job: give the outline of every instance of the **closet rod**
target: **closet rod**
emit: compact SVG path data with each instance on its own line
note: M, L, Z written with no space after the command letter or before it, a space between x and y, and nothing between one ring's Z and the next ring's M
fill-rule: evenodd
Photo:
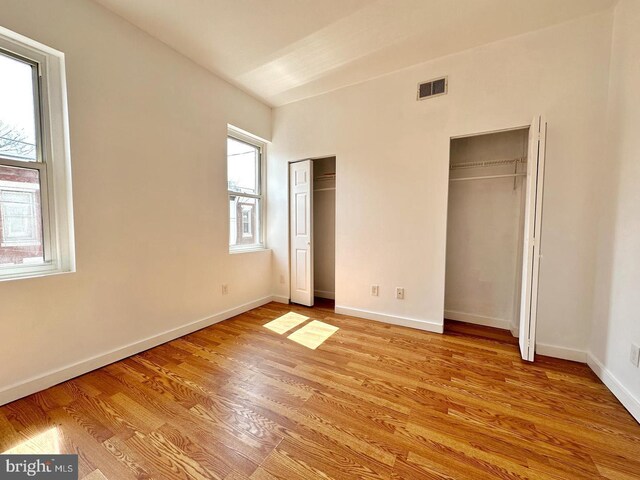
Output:
M320 188L312 190L315 192L326 191L334 191L337 189L334 187L332 188Z
M454 178L450 178L449 181L458 181L479 180L484 179L505 178L509 178L521 176L526 176L526 173L519 173L515 174L511 174L493 175L482 176L468 177Z

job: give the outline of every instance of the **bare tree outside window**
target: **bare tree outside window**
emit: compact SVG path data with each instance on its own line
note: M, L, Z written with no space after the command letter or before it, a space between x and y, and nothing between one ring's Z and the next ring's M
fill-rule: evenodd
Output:
M6 123L0 120L0 152L4 155L21 159L36 160L36 144L29 141L29 136L24 130Z

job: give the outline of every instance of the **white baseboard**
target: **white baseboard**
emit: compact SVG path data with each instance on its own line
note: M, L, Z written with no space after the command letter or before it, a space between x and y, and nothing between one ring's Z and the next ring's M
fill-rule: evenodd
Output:
M553 345L536 343L535 352L537 354L583 363L587 363L587 352L575 349Z
M414 328L426 331L438 333L443 333L443 323L439 324L435 322L404 317L400 317L343 306L335 305L335 312L341 314L387 323L397 325Z
M464 312L445 310L443 316L447 319L465 322L480 325L510 330L511 326L510 320L501 319L492 317L488 317Z
M509 330L514 337L518 338L518 326L514 326L510 321L506 320L455 311L445 310L444 315L446 319L461 321L474 324L504 329ZM536 353L542 355L583 363L587 363L587 352L580 350L554 345L536 343Z
M509 328L510 331L513 337L518 338L519 338L519 325L515 325L511 324Z
M271 298L272 301L279 303L288 304L290 303L290 299L288 296L276 295L272 295Z
M327 299L331 299L335 300L335 292L324 291L320 290L315 290L314 292L314 296L321 298Z
M635 419L640 423L640 399L636 398L591 352L587 353L587 364L616 397Z
M0 406L18 399L43 390L65 381L159 345L235 316L273 301L279 301L270 295L262 298L170 330L158 334L92 357L59 369L50 371L38 376L8 386L0 390Z

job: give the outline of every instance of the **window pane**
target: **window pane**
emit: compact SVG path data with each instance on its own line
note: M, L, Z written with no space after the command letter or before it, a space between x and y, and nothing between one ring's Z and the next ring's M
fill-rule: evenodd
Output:
M7 157L28 161L36 161L36 135L33 84L33 66L9 56L0 53L0 155Z
M27 264L42 264L44 260L42 226L39 171L34 169L0 166L0 266Z
M227 147L227 152L228 164L227 168L228 176L228 190L243 193L259 194L259 190L258 186L259 180L258 172L259 164L259 148L232 138L228 136Z
M248 246L260 244L259 207L259 200L251 197L244 197L237 195L229 195L230 219L230 237L229 242L230 246Z

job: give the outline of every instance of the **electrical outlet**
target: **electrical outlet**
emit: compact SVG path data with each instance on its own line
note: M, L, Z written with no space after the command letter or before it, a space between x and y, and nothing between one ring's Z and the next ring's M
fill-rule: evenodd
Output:
M396 290L396 299L403 300L404 298L405 293L404 292L404 288L400 287L397 287Z
M222 295L227 295L229 293L228 290L228 284L222 284Z
M379 286L377 285L371 285L371 296L379 296Z
M636 344L632 344L631 346L630 359L631 362L637 369L640 365L640 347Z

